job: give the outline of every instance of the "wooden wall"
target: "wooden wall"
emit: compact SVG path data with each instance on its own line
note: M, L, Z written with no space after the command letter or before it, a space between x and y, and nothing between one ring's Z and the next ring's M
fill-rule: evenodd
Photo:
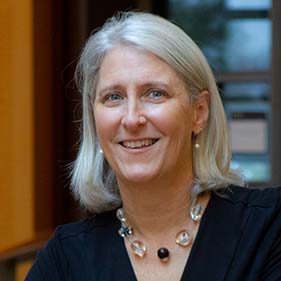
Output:
M47 239L54 227L53 188L53 133L52 124L53 81L52 74L52 36L51 32L52 20L50 0L43 1L38 5L38 1L26 0L1 1L0 10L0 110L0 235L0 255L12 252L39 239ZM22 261L16 264L14 274L0 272L1 276L15 276L15 280L23 280L26 273L32 261Z
M32 0L11 0L9 1L1 1L0 10L0 53L1 57L0 78L0 138L1 142L0 149L0 210L0 251L27 241L34 238L34 222L33 218L34 210L34 153L34 90L33 83L34 79L33 62L33 9Z

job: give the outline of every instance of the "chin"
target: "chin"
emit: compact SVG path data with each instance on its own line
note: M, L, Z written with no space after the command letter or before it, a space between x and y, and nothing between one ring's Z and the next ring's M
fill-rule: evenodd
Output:
M131 183L138 184L143 184L148 182L154 179L153 178L153 177L146 175L141 175L137 174L139 175L134 175L126 176L124 177L126 181Z
M151 170L148 174L147 170L147 168L145 172L139 170L137 171L128 171L124 173L121 173L121 178L123 178L126 182L130 183L139 184L146 183L156 178L156 174L151 172Z

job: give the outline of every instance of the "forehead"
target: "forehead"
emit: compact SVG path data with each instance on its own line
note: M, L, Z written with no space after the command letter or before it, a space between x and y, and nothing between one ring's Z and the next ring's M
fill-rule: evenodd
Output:
M153 53L149 52L137 47L123 45L119 45L107 52L101 65L99 75L99 84L104 83L111 81L111 82L124 80L128 81L145 80L158 80L159 82L172 83L179 83L179 82L183 83L180 78L176 71L165 62Z

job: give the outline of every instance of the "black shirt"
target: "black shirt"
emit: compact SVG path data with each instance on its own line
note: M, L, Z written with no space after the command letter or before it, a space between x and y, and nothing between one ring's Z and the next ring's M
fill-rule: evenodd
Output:
M262 191L237 187L230 187L220 196L213 192L204 214L188 260L183 273L181 280L196 281L218 281L222 280L233 281L274 281L281 280L281 188L268 188ZM123 239L118 234L120 223L116 218L115 211L94 216L79 222L58 227L53 237L38 255L36 260L26 279L28 281L63 281L135 281L136 278L125 247Z

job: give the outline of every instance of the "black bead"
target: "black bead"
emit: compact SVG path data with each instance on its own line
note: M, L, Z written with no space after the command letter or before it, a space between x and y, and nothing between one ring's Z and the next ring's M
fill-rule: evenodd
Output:
M167 248L163 247L161 248L157 251L158 258L159 257L161 260L166 259L169 257L169 250Z

